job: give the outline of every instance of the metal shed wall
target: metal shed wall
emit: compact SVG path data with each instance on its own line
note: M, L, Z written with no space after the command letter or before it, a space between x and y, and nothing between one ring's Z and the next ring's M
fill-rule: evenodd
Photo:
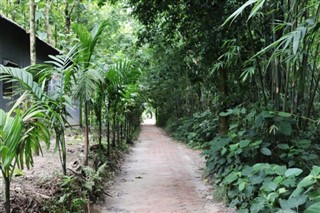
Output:
M29 53L30 43L29 34L22 28L14 22L4 17L0 13L0 64L4 64L5 61L9 61L13 63L22 68L30 65L30 51ZM37 38L36 41L37 63L42 63L49 59L48 55L55 55L59 54L59 51L43 41ZM6 111L8 110L10 101L12 100L3 97L3 83L4 82L0 81L0 108Z

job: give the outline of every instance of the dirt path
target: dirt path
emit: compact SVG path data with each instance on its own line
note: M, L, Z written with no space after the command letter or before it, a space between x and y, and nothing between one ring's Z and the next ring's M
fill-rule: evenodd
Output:
M137 143L124 165L122 173L108 191L113 197L106 197L105 203L97 206L93 212L98 213L110 212L127 213L185 213L190 212L209 213L228 212L222 205L213 203L211 199L209 187L204 184L202 180L202 169L204 165L203 159L199 158L199 152L194 151L187 148L182 144L174 142L159 128L149 125L144 125Z

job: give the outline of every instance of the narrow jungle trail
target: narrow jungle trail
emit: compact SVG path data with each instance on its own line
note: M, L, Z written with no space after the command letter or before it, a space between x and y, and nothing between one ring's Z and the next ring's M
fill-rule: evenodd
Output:
M122 172L108 191L112 197L107 197L103 206L98 206L94 212L143 213L188 213L186 212L213 213L228 212L221 204L217 204L212 201L209 187L202 182L202 170L204 166L204 161L200 157L198 152L190 149L181 144L175 142L161 129L151 125L143 125L138 141L135 145L132 152L124 164Z

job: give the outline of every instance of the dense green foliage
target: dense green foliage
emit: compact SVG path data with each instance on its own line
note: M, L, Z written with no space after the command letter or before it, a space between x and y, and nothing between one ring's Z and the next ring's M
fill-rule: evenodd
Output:
M320 6L318 1L277 1L251 0L233 1L229 0L201 1L190 0L184 1L159 1L129 0L134 15L140 20L144 27L140 32L140 46L147 48L149 72L146 73L145 80L149 96L156 110L158 124L166 127L174 136L197 148L203 148L207 161L208 172L215 178L217 184L226 189L226 196L230 205L239 208L239 212L300 212L311 206L306 212L316 212L320 196L318 191L319 139L318 123L319 111L319 48Z
M66 159L68 158L65 133L68 126L68 110L77 102L81 112L80 119L80 125L84 125L84 165L92 166L83 170L80 178L73 174L65 178L61 188L63 195L59 201L53 199L52 208L45 211L80 212L85 209L89 212L90 204L103 194L103 176L98 168L102 164L109 168L114 160L112 153L118 149L122 149L126 143L132 141L139 127L145 99L142 95L142 87L139 81L142 74L140 67L139 56L134 55L136 48L133 44L136 40L136 30L140 27L133 19L129 18L127 10L121 10L122 4L112 4L102 1L60 1L49 0L45 1L36 1L36 32L38 36L61 50L61 55L51 56L49 61L24 68L18 68L0 67L0 80L13 82L13 97L19 97L26 90L29 98L21 104L18 101L14 108L20 108L15 111L16 115L12 117L12 112L7 113L0 111L0 140L2 161L0 165L6 185L6 212L10 212L9 200L10 184L12 174L16 165L23 169L24 165L31 166L33 162L32 153L39 154L40 150L39 141L44 140L49 144L51 129L54 133L56 149L59 153L63 174L67 175ZM0 6L0 12L12 19L23 27L28 28L29 22L28 5L30 1L1 1ZM92 157L89 163L89 152L96 144L100 144L96 156ZM14 123L18 128L10 130ZM96 129L98 137L94 136ZM47 89L54 85L53 89Z
M42 212L85 212L82 210L90 211L88 208L90 202L95 202L99 198L103 196L104 192L104 178L108 178L106 164L103 164L96 170L90 167L83 167L82 172L75 176L65 176L61 177L60 185L61 189L55 197L54 199L49 200L47 204L43 208Z
M75 0L61 1L37 1L37 34L65 52L76 50L74 55L67 54L74 62L75 74L65 82L73 86L70 91L66 90L59 102L62 108L66 103L63 98L81 98L81 106L88 118L84 123L97 125L99 145L102 149L102 124L107 127L107 153L120 142L121 134L129 141L134 128L138 125L144 102L148 102L156 111L158 125L164 126L176 137L194 147L203 149L207 162L208 173L215 178L215 182L225 189L227 199L230 205L238 208L240 212L316 212L320 205L319 178L319 103L320 63L319 56L320 5L318 0L301 1L278 0L213 0L209 1L187 0L175 0L79 1ZM0 10L23 26L28 26L27 1L1 3ZM104 30L100 32L99 40L92 39L101 20L105 20ZM128 12L132 12L137 21L127 18ZM44 83L45 78L40 78L38 82ZM53 73L56 68L50 68ZM49 13L45 12L50 7Z

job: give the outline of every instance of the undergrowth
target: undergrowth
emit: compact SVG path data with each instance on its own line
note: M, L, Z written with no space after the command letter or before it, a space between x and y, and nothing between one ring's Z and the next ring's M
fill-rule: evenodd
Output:
M99 167L97 171L89 167L83 167L81 172L72 175L66 176L62 176L57 184L58 184L58 189L55 193L53 199L51 199L43 209L44 212L61 212L65 213L78 212L84 212L90 207L89 203L93 203L104 195L104 178L106 178L107 171L107 164L104 164Z
M213 177L218 188L223 189L216 193L221 198L226 200L230 207L236 207L242 213L267 212L265 213L281 212L292 213L296 212L315 213L320 212L320 166L320 150L319 139L320 133L316 125L310 125L308 129L302 129L295 116L289 113L255 109L249 110L239 107L222 113L218 116L227 116L230 122L227 135L217 135L217 116L209 112L196 113L191 117L168 122L167 129L174 137L196 148L202 148L206 159L207 171L209 176Z
M52 198L45 203L41 212L56 213L73 213L90 212L90 206L98 200L103 198L106 193L104 190L107 182L113 178L116 170L118 170L123 160L123 154L128 152L130 147L125 143L120 143L114 151L113 149L108 158L106 153L102 153L98 150L90 150L96 152L91 152L90 158L92 162L92 167L88 166L84 166L75 171L69 168L69 174L66 176L61 176L56 178L56 182L50 184L55 184L54 188L55 188Z
M186 117L178 119L177 120L173 119L168 121L165 130L169 132L171 136L180 141L185 142L189 146L196 149L202 149L206 148L208 144L205 142L212 140L216 136L217 122L217 118L212 112L208 111L196 113L191 117Z

